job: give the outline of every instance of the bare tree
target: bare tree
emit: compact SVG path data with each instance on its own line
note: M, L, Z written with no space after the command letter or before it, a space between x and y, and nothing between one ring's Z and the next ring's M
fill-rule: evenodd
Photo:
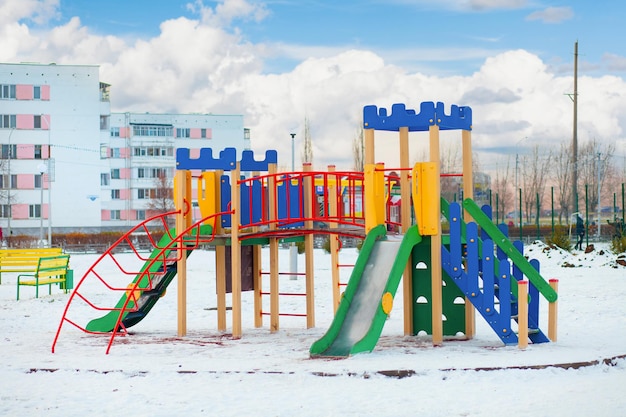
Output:
M513 200L515 196L510 186L511 184L512 170L510 162L510 158L507 158L506 166L502 168L500 167L496 167L495 178L492 184L492 189L498 197L498 205L497 210L499 212L494 214L500 218L504 218L510 207L514 205Z
M313 155L312 140L310 130L310 125L308 117L305 117L304 128L304 146L303 153L301 157L302 163L311 163L312 165L313 159Z
M363 123L361 122L358 127L352 143L353 157L353 170L359 172L363 172L364 168L364 140Z
M537 144L533 149L532 154L523 156L521 165L523 192L523 204L526 216L526 221L529 222L534 217L538 220L541 213L537 211L537 206L541 207L542 200L545 192L547 173L551 163L552 155L552 151L545 152L540 150Z
M168 178L166 174L160 174L154 181L155 188L150 189L150 200L147 205L148 209L155 212L155 214L160 214L170 212L174 210L173 189L172 180Z
M441 146L440 155L440 171L442 176L440 183L441 196L449 201L453 201L456 195L458 201L461 199L462 185L462 177L454 176L447 176L457 174L461 172L462 160L462 155L459 147L446 145Z
M566 141L562 141L558 150L553 157L553 168L552 172L556 180L556 184L558 211L558 220L559 224L563 224L563 220L569 220L572 208L571 206L572 198L572 164L571 145Z
M610 175L605 175L614 171L613 157L615 150L614 145L609 144L602 147L595 138L579 147L579 158L578 162L579 172L579 176L582 186L586 188L586 194L588 199L589 211L595 212L601 199L598 193L598 187L602 189ZM581 207L585 207L585 188L579 192L580 197ZM600 182L598 185L598 177Z

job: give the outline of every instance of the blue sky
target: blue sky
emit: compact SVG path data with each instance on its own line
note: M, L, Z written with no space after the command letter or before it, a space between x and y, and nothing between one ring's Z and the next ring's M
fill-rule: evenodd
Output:
M574 42L579 40L580 66L588 72L622 74L626 71L626 52L620 32L626 12L626 3L618 0L604 1L600 8L597 2L583 0L566 2L547 0L450 0L446 1L410 0L382 1L271 0L266 2L250 1L265 8L266 14L263 19L256 21L248 16L233 21L229 30L239 30L244 41L295 46L300 50L315 54L327 50L353 48L373 50L391 64L400 65L410 71L422 71L433 74L467 74L477 70L486 57L503 51L521 48L538 55L558 73L572 71ZM112 0L104 1L60 0L60 24L75 16L80 17L81 23L96 33L128 37L153 37L158 35L160 22L183 16L193 20L199 17L188 6L192 1ZM287 71L304 58L293 53L280 53L265 61L265 72ZM215 8L218 2L204 1L206 6ZM621 62L615 58L609 59L613 55L622 58Z

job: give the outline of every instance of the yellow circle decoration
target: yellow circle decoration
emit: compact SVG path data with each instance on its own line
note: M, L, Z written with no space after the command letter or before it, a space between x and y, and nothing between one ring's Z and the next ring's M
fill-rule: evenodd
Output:
M392 309L393 305L393 295L389 292L385 292L382 297L381 304L383 311L385 314L389 315Z

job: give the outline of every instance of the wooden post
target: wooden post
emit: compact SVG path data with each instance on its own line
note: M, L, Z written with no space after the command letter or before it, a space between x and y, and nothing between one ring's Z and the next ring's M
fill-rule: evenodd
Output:
M463 198L473 198L473 167L472 156L471 135L471 131L467 130L462 130L463 167ZM475 333L475 309L470 300L466 296L465 301L465 336L470 339L474 337ZM464 210L464 219L466 223L472 221L471 216Z
M411 189L409 177L409 127L401 127L399 131L400 166L401 210L401 218L402 232L405 233L411 225ZM413 309L412 286L412 261L410 255L403 273L403 283L404 335L411 335L413 332Z
M187 311L186 304L186 252L183 242L184 238L181 234L185 229L185 201L189 196L186 195L187 188L186 184L187 176L187 171L181 170L177 170L175 176L175 181L177 185L175 196L175 205L180 211L176 217L176 229L177 239L181 239L177 243L178 258L177 265L177 285L178 283L177 296L178 311L177 318L177 333L180 338L186 335L186 315Z
M216 283L217 301L217 326L219 331L226 331L226 320L226 251L224 245L216 245L215 250ZM221 212L221 186L223 171L216 171L215 179L216 201L216 210ZM223 234L222 221L221 216L215 220L215 234L218 236Z
M240 188L239 184L240 170L240 163L237 162L236 168L231 171L231 207L232 211L231 218L231 285L232 291L231 295L232 299L232 335L233 339L240 339L242 335L241 302L241 244L239 238L240 214Z
M441 345L443 341L443 332L442 291L442 270L441 247L442 242L441 235L441 224L437 221L437 232L431 238L431 279L432 295L431 299L432 307L432 334L433 346ZM435 174L436 178L440 177L439 125L431 125L429 128L430 161L435 163ZM436 212L440 214L441 210L439 196L441 195L440 190L440 181L436 181L434 193L435 197Z
M314 238L313 234L308 233L304 236L305 250L305 270L306 306L307 328L311 328L315 326L315 306L314 279L315 275L314 266ZM304 178L304 217L309 220L305 220L305 229L313 229L313 224L312 217L317 216L318 204L311 175L311 163L303 163L303 170L306 176Z
M526 349L528 345L528 281L524 280L518 282L518 344L519 349Z
M270 251L270 331L275 332L279 330L279 263L278 252L279 242L277 237L270 237L269 241ZM268 183L269 205L269 226L270 230L276 230L277 208L277 191L276 176L277 168L275 164L271 164L268 169L269 173Z
M553 342L557 342L557 337L558 305L558 298L557 301L550 302L548 308L548 338ZM558 279L550 279L549 283L553 290L558 294Z
M339 265L339 239L337 235L331 232L328 236L330 244L332 283L333 311L336 312L340 302L340 278ZM341 190L341 185L337 176L334 176L334 180L330 180L328 194L330 199L329 206L329 217L332 219L338 219L338 199L339 197L338 190ZM331 221L328 228L334 230L338 227L337 222ZM335 165L328 165L328 172L331 173L335 172Z

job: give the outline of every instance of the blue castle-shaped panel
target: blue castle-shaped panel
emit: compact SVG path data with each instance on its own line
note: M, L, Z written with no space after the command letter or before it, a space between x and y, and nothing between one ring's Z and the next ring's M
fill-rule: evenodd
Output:
M399 131L401 127L406 127L411 131L428 131L431 126L437 125L442 130L471 130L472 126L472 112L470 107L453 105L451 107L450 113L446 114L444 104L440 102L421 102L419 113L412 109L407 109L405 104L399 103L393 104L391 110L391 114L387 114L387 109L378 107L374 105L365 106L363 110L363 128L387 131Z

